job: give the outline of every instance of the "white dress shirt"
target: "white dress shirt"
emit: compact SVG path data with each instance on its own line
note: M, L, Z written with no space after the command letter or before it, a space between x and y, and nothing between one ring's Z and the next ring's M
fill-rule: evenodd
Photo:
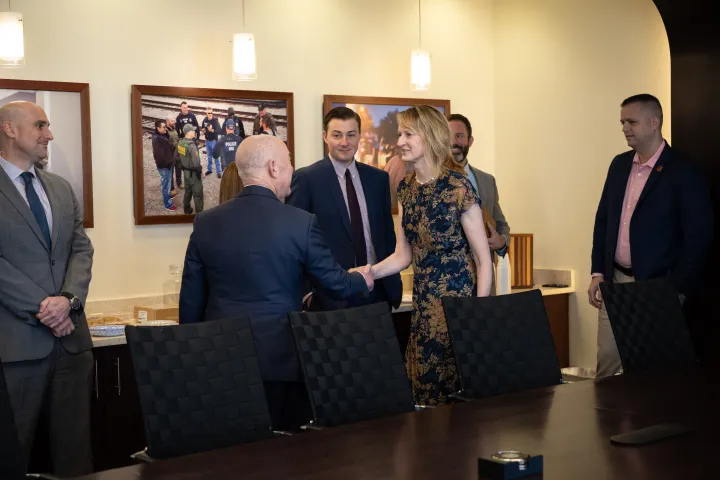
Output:
M29 208L29 203L27 198L25 182L21 175L24 171L15 165L6 160L0 156L0 164L5 172L13 183ZM45 212L50 233L52 236L53 226L53 221L52 212L49 200L45 191L35 172L35 167L32 165L28 171L33 174L32 184L39 198Z
M340 162L336 161L331 157L329 157L335 170L344 199L349 219L350 215L347 196L347 188L345 176L346 171L349 170L360 208L363 226L364 235L366 246L366 251L368 263L372 264L376 263L377 259L372 242L367 205L361 181L355 160L354 160L347 166Z

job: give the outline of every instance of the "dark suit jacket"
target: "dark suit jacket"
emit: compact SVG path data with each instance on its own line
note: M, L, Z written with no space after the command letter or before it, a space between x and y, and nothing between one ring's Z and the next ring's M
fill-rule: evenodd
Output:
M708 187L704 178L686 161L666 145L641 194L630 224L630 240L633 274L638 281L669 275L680 293L688 294L699 286L700 274L709 251L713 235L713 216ZM635 151L619 154L611 163L595 219L592 255L592 273L602 273L606 281L612 281L613 266L625 193Z
M304 277L308 276L329 295L339 298L367 295L367 287L360 273L347 274L335 261L319 230L314 216L280 202L270 190L259 186L248 186L233 200L196 216L186 255L180 297L180 324L223 319L243 314L250 316L263 379L271 381L300 381L300 370L292 334L287 317L288 312L300 310L303 296Z
M4 170L0 166L0 358L5 362L33 360L47 357L54 347L56 340L51 330L40 323L36 316L41 302L48 296L57 296L62 292L68 292L77 296L84 306L87 297L93 260L93 247L83 228L83 214L69 183L63 178L36 168L35 172L47 195L52 211L52 224L51 247L48 246L29 207ZM61 338L62 345L69 353L79 353L92 349L92 342L83 310L69 315L76 327L72 334Z
M293 178L291 195L287 198L287 203L316 215L321 230L339 264L346 269L356 267L351 232L350 220L346 204L331 160L326 155L324 159L296 171ZM391 208L389 178L387 172L356 162L366 201L371 233L371 238L378 262L382 261L394 252L396 240ZM374 291L370 298L363 300L352 300L348 302L336 302L319 292L314 294L312 309L330 310L385 300L389 301L393 307L398 307L402 299L402 285L399 273L376 282Z

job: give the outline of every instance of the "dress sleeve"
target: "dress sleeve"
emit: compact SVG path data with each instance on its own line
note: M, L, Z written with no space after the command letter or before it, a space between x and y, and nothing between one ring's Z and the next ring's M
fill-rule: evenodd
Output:
M404 209L407 204L407 198L409 194L409 188L408 177L406 177L399 182L397 189L397 198L399 203Z
M458 179L457 192L458 205L461 212L463 213L472 207L476 203L481 206L481 201L469 180L464 176Z

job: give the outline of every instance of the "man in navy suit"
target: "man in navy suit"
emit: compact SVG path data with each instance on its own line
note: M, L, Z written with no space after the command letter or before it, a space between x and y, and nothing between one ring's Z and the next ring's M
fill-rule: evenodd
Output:
M682 297L697 290L702 268L709 252L713 234L713 216L708 187L702 175L669 146L662 136L663 113L659 100L648 94L640 94L622 101L621 118L624 134L631 151L618 155L611 163L596 215L593 239L592 260L592 279L588 292L590 304L599 309L597 377L613 375L621 371L621 363L612 330L599 291L600 282L627 282L669 276Z
M282 141L273 136L252 136L241 142L236 154L236 163L245 188L237 197L226 203L196 216L186 255L180 297L179 318L180 324L223 319L246 314L250 317L273 426L277 429L294 429L311 419L306 392L302 384L297 354L287 314L301 309L305 278L310 278L316 288L337 299L368 295L373 286L371 278L359 272L348 273L338 265L320 232L315 216L283 203L289 193L293 169L288 149Z
M360 140L361 124L359 114L346 107L335 107L325 115L323 127L323 138L328 147L329 154L323 159L307 167L298 169L293 177L292 192L286 203L302 209L317 216L319 226L339 264L346 269L380 262L393 253L396 242L391 208L389 176L385 171L354 161ZM398 307L402 299L402 284L398 273L377 282L371 295L366 298L356 298L338 302L321 291L313 292L309 301L311 311L331 310L382 302L388 302L389 306Z

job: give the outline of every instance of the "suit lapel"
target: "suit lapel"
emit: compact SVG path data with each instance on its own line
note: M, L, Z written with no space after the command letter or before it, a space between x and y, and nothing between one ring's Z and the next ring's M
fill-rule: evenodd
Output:
M638 200L636 207L636 209L642 204L645 199L654 188L663 172L666 163L671 155L670 149L669 145L666 144L661 155L650 174Z
M622 163L619 166L614 189L616 193L613 200L613 209L617 210L618 224L622 213L622 210L628 183L629 182L634 154L632 154L627 157L622 159Z
M36 168L36 174L44 189L49 201L51 209L53 222L51 237L51 250L54 250L57 243L59 231L59 222L61 217L60 212L60 207L58 203L58 196L56 191L55 191L53 182L49 181L49 177L43 172Z
M47 248L48 248L37 222L28 205L17 190L16 186L10 179L4 170L5 169L0 168L0 191L21 215L41 243Z
M324 160L324 167L326 178L325 183L328 187L341 220L349 237L352 238L350 222L347 206L340 187L338 178L332 163L328 156Z

